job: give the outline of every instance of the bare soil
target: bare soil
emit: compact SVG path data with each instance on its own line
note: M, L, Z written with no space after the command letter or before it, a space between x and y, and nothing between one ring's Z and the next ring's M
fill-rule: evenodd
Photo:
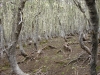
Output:
M60 38L55 38L47 40L44 40L40 41L40 43L38 47L40 47L37 49L42 49L42 52L38 55L34 48L34 45L33 44L31 45L24 46L24 48L28 55L28 57L25 61L24 59L25 59L24 57L20 55L20 53L19 49L16 50L17 54L16 53L17 61L20 62L19 65L20 67L23 71L32 75L90 75L89 72L89 61L83 62L87 59L85 59L88 55L86 54L85 53L84 58L83 60L79 60L76 62L72 63L68 65L69 62L75 59L81 54L84 52L80 47L79 43L78 42L78 38L76 36L72 36L72 37L67 39L69 44L72 49L72 52L64 50L64 48L63 47L65 42L64 39L59 37ZM7 57L6 56L2 59L0 59L0 75L11 75L11 69L9 64L8 61ZM99 74L100 71L100 58L98 57L97 66L97 70ZM91 46L87 43L86 44L87 46ZM100 45L99 48L100 50Z

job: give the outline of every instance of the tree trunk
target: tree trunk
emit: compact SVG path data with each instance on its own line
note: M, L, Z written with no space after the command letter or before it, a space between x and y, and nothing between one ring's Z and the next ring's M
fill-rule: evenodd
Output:
M20 51L22 56L26 57L27 55L27 54L24 49L22 43L22 35L20 35L18 43L19 43L19 45Z
M3 34L3 27L1 22L0 25L0 50L1 58L3 58L4 45L4 41Z
M92 27L90 28L92 28L91 31L92 38L91 36L92 42L92 47L91 52L91 56L90 69L90 74L93 75L97 75L96 68L97 57L98 43L98 32L99 24L99 20L96 7L95 4L95 0L85 0L87 6L89 11L90 18L90 22Z
M0 20L0 58L4 57L3 56L2 45L3 47L2 39L3 41L2 36L2 30L1 19Z
M19 67L16 60L16 53L15 49L16 47L17 41L15 42L13 42L11 47L10 48L8 52L8 58L12 69L12 73L19 75L29 75L25 73L19 68Z
M25 5L26 0L19 0L19 1L18 0L16 0L16 5L17 3L20 3L18 4L18 7L16 6L14 7L14 9L13 9L13 24L12 24L13 26L12 26L12 35L11 36L12 37L12 40L11 41L12 41L11 46L9 47L9 49L8 49L8 58L10 63L10 65L12 69L12 72L18 75L29 75L25 73L19 67L16 60L16 45L18 41L19 35L22 27L22 14L23 13L22 11ZM19 2L20 1L20 2Z
M3 20L3 13L4 12L0 13L1 16L0 21L0 53L2 59L3 57L3 53L5 49L5 44L4 33Z

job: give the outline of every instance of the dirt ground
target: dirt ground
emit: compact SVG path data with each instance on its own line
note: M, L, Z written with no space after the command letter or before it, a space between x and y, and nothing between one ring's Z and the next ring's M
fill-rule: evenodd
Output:
M90 75L89 72L89 60L85 61L88 55L85 52L85 55L83 55L83 60L78 60L75 62L68 63L71 61L75 59L84 52L80 47L79 42L78 44L78 39L75 35L74 37L70 37L67 42L68 42L70 47L72 48L72 53L71 51L67 51L63 49L65 48L63 47L65 42L64 39L59 37L60 38L55 38L47 40L44 40L40 41L40 45L38 46L39 48L38 50L42 49L42 52L40 54L36 54L38 53L34 50L34 46L33 44L31 45L24 46L25 51L27 52L28 56L26 60L23 59L25 59L24 57L20 55L20 52L18 48L17 51L17 61L20 63L18 63L20 67L23 71L32 75ZM2 59L0 59L0 75L11 75L11 69L7 59L6 56ZM97 71L99 74L100 70L100 60L98 56L97 67ZM89 46L89 45L87 42L86 44ZM100 50L100 45L99 48Z

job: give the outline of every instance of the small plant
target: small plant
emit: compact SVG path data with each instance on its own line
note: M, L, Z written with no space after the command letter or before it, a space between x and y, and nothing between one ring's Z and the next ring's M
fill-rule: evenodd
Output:
M66 74L64 73L66 72L62 72L62 75Z

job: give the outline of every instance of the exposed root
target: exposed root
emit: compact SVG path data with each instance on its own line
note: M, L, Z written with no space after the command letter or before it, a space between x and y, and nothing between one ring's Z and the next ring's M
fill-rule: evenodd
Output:
M67 65L69 65L79 61L83 61L84 64L89 58L89 56L86 57L86 53L83 53L81 54L76 58L70 61ZM88 54L87 53L87 55L88 55ZM84 60L85 60L85 61L84 62Z
M63 52L62 50L58 50L57 53L57 54Z
M67 51L72 52L72 49L66 41L64 44L64 50Z
M33 56L28 56L28 55L20 62L17 63L20 64L26 62L28 63L28 61L36 60L42 52L42 49L40 49L36 52L38 53L33 54L32 52Z
M49 45L44 47L43 46L42 50L49 49L58 49L56 47Z
M74 42L70 43L67 44L71 45L80 44L78 43L80 42Z
M91 51L90 48L85 45L83 41L83 32L80 32L79 40L81 48L90 55L91 55Z
M68 62L62 60L60 61L53 61L57 64L60 64L67 65Z
M20 62L17 63L20 64L25 62L29 62L27 61L29 60L33 57L26 56L28 57L26 57Z
M82 64L84 64L88 61L90 61L90 56L88 56L83 62Z
M21 52L21 54L23 57L27 57L28 56L26 52Z
M51 49L58 49L56 47L49 45L48 47Z
M36 73L33 74L36 75L48 75L48 72L44 72L46 73L42 72L42 70L43 66L39 68Z

